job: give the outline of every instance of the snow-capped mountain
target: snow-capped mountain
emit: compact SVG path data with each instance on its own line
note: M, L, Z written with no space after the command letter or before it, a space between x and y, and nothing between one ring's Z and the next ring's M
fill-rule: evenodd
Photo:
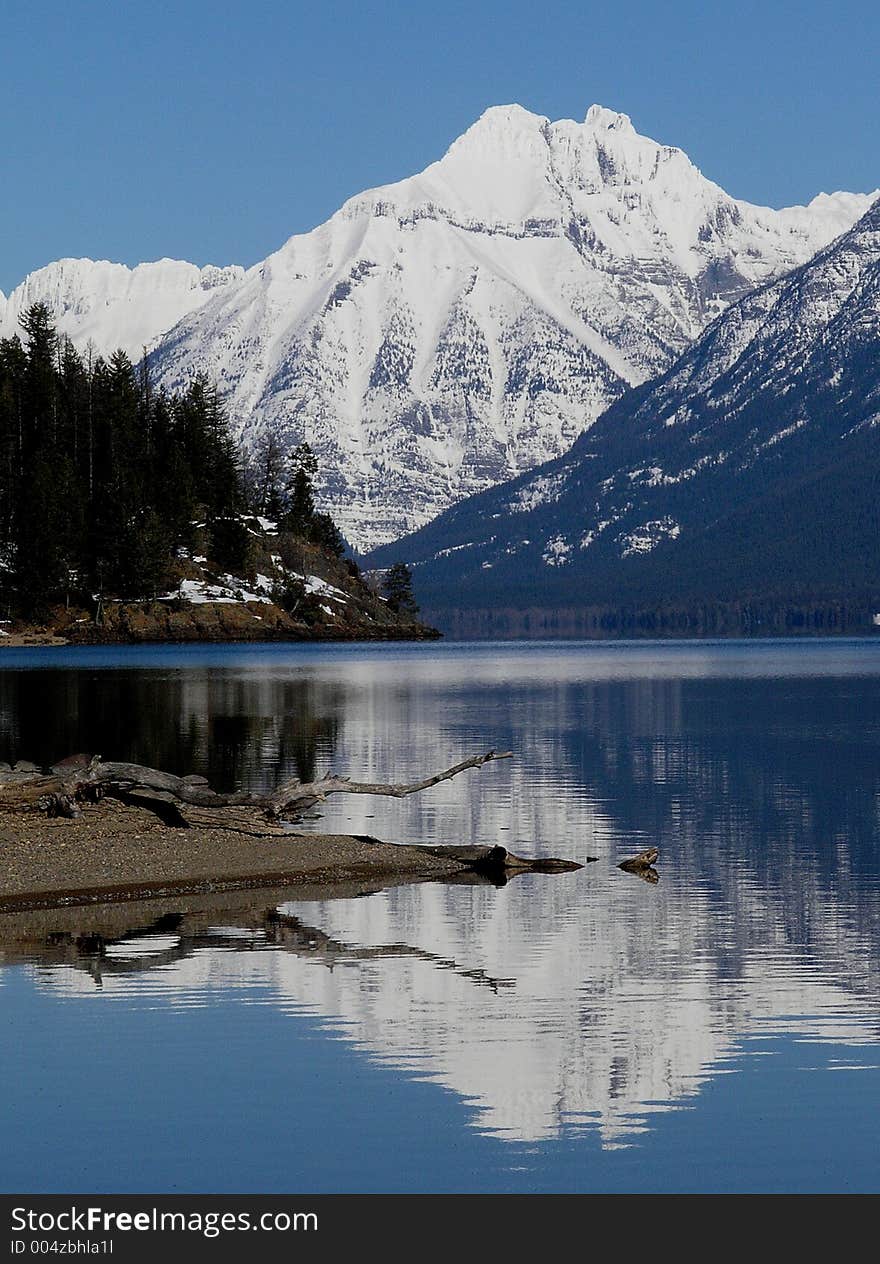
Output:
M876 484L880 458L880 198L852 229L787 276L758 288L727 309L664 375L620 400L558 460L457 506L412 537L377 553L376 564L401 557L417 564L418 593L425 605L572 605L631 598L660 602L677 597L874 592L880 585L880 498Z
M187 262L165 259L129 268L122 264L86 259L62 259L30 274L7 298L0 292L0 337L10 337L19 331L19 317L34 303L43 302L52 310L59 332L70 337L81 349L92 343L96 354L106 355L121 347L134 361L141 358L145 346L149 347L181 319L205 304L217 290L243 278L244 268L237 266L200 268Z
M229 402L233 425L247 448L271 429L289 446L306 438L320 457L320 499L353 543L364 550L418 528L451 504L560 454L626 389L662 372L727 304L754 286L803 262L854 222L870 202L866 194L821 194L807 206L774 211L735 200L701 174L682 151L638 135L627 116L593 105L583 122L551 121L514 105L490 109L422 174L351 198L329 221L249 269L201 269L168 260L130 270L118 265L65 260L30 276L0 307L0 333L14 333L20 311L37 298L47 302L76 343L93 340L100 352L120 345L136 358L150 344L157 380L176 387L200 370L216 381Z
M270 428L291 445L305 437L320 456L322 500L352 542L364 550L421 525L452 503L562 452L623 390L663 371L719 311L749 288L800 263L854 222L870 199L852 194L819 195L809 206L777 211L738 202L698 172L683 152L638 135L627 117L594 105L583 122L553 121L511 106L490 109L434 164L417 176L353 197L323 226L295 238L176 326L158 348L155 370L163 382L174 387L200 369L216 380L229 402L235 426L248 447Z

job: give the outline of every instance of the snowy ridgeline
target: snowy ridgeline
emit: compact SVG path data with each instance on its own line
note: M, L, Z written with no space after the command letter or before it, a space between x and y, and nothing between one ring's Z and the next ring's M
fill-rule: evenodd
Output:
M638 135L627 117L594 105L583 122L551 121L512 105L488 110L438 161L416 176L354 197L314 232L297 236L248 272L162 261L130 271L118 265L66 260L35 273L0 306L0 333L13 332L20 310L38 298L50 303L64 332L105 352L118 343L137 356L150 345L156 381L175 388L201 370L220 386L243 444L251 448L269 428L290 446L306 438L319 458L319 499L351 542L363 551L424 524L450 504L560 454L625 389L665 370L718 313L752 286L791 269L850 226L871 202L867 195L821 194L807 206L776 211L735 200L699 172L682 151Z
M164 259L130 268L117 263L87 259L61 259L28 275L7 299L0 292L0 337L10 337L19 332L19 318L34 302L46 303L51 310L59 333L70 337L81 350L93 345L95 354L108 355L121 348L135 361L182 318L204 305L218 290L242 279L245 270L240 266L200 268L188 262Z

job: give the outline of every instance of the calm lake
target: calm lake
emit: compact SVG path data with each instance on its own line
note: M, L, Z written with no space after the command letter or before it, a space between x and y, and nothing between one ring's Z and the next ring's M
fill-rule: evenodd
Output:
M476 644L4 650L0 659L0 759L48 762L80 750L208 776L215 787L267 786L293 771L306 778L330 769L362 779L408 780L494 746L517 755L403 801L339 796L303 828L368 833L391 841L502 843L513 851L599 859L575 874L518 876L505 886L414 884L355 899L305 901L287 892L247 892L118 912L113 936L71 946L44 913L45 942L22 952L0 928L1 1190L6 1192L739 1191L880 1191L880 642L827 641L804 643ZM656 885L616 869L616 862L652 844L661 848Z

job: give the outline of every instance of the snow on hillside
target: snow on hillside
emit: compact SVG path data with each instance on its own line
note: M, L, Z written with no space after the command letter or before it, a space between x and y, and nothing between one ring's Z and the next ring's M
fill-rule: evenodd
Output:
M290 445L306 437L318 453L323 476L321 498L354 544L366 548L426 522L449 504L562 452L624 389L664 370L719 311L755 284L795 266L852 224L870 200L857 194L820 195L808 206L776 211L736 201L701 175L683 152L638 135L627 117L594 105L583 123L550 121L512 105L489 110L434 164L415 177L353 197L323 226L295 238L171 332L156 356L162 381L179 386L196 370L208 371L226 393L242 440L250 446L270 427Z
M87 259L63 259L30 274L7 298L0 294L0 337L9 337L19 331L19 316L36 302L46 303L53 312L59 332L67 335L83 350L92 342L96 354L107 355L120 347L135 361L141 358L145 346L150 347L179 320L205 304L217 290L239 280L245 273L240 266L199 268L193 264L167 259L139 265L132 269L121 264Z
M652 569L663 565L662 584L682 592L699 575L706 592L715 584L830 590L871 586L876 550L877 427L880 413L880 197L857 223L799 268L746 294L708 327L665 375L619 402L561 458L455 506L414 535L370 556L369 564L379 566L401 557L414 567L419 598L430 607L439 591L450 605L510 604L512 590L518 585L535 605L558 603L563 587L570 602L621 591L628 576L647 585L646 570L639 577L632 560L650 554Z
M773 210L735 200L701 174L682 151L639 135L627 116L593 105L583 122L549 120L514 105L490 109L436 162L414 177L355 196L316 230L293 238L252 269L202 270L166 261L129 271L119 265L64 261L33 275L0 308L0 331L10 331L21 307L41 296L61 315L61 327L79 341L91 336L102 350L118 343L134 354L166 328L153 358L156 378L174 388L203 371L218 383L228 402L235 431L249 448L270 428L290 446L306 438L319 456L321 505L331 511L348 539L364 550L420 526L464 496L494 485L562 452L622 392L665 369L721 310L756 284L789 270L852 225L871 200L862 194L821 194L807 206Z

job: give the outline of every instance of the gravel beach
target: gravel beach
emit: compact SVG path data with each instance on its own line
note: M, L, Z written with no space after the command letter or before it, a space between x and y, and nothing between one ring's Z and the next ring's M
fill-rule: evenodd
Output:
M285 832L265 826L258 814L240 813L228 827L200 827L195 821L186 830L162 824L151 812L106 799L74 820L46 818L42 812L0 811L0 911L192 893L302 884L323 885L422 880L465 872L467 867L451 857L439 857L418 847L391 844L361 836Z

